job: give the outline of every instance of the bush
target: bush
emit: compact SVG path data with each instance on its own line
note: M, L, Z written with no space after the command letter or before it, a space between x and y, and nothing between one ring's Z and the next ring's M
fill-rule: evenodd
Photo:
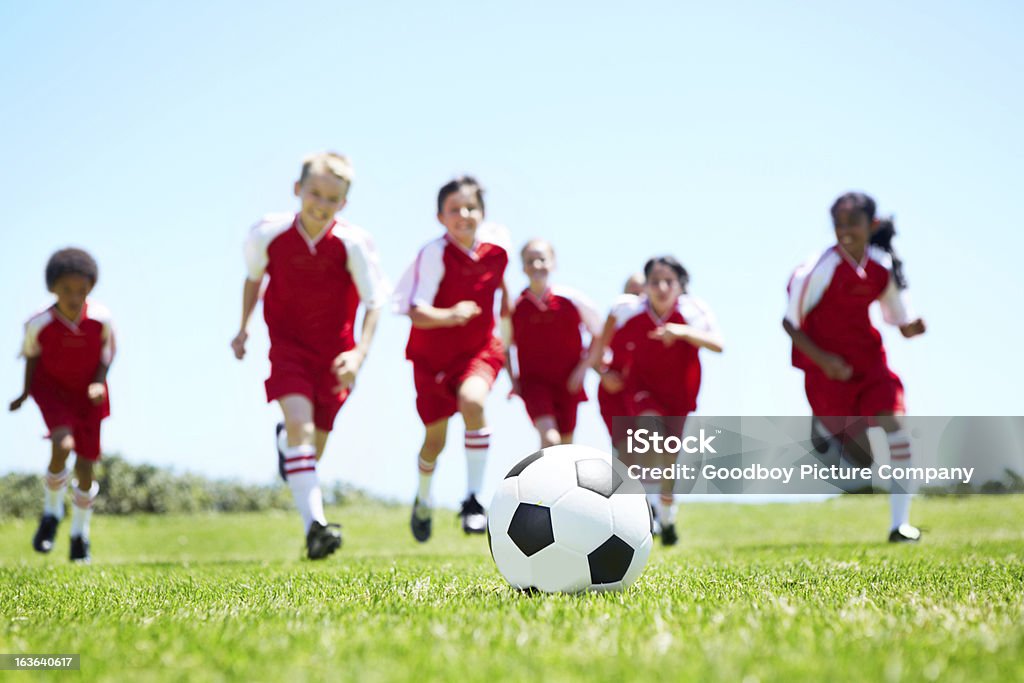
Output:
M261 485L244 484L234 481L211 480L192 473L176 474L169 469L146 464L133 464L116 455L105 456L96 469L96 477L100 485L100 493L94 508L99 514L120 515L142 513L165 514L183 514L205 512L249 512L271 510L289 510L294 508L290 492L285 484ZM0 517L36 517L41 513L42 503L43 476L13 473L0 477ZM367 499L366 494L340 483L324 486L325 503L337 505L349 503L354 499Z

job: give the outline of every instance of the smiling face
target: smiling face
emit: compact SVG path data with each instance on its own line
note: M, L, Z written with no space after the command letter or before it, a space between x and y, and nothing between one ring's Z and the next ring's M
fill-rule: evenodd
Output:
M864 250L869 242L871 234L871 220L863 211L847 209L839 209L834 216L834 227L837 243L851 255L858 259L862 257Z
M80 314L87 298L93 287L92 280L81 274L69 273L59 277L53 284L51 291L57 298L56 308L63 316L71 320L76 320Z
M657 262L651 269L646 283L645 290L652 307L658 316L664 316L675 304L678 298L684 291L678 275L670 266Z
M477 229L484 216L484 212L475 189L465 186L446 196L437 217L448 233L457 243L468 249L473 246Z
M546 242L542 240L533 240L524 247L521 253L524 272L533 284L546 284L549 276L555 265L555 258L552 247Z
M295 194L301 201L300 217L303 226L310 235L317 235L345 205L348 186L348 182L330 173L311 172L302 181L295 183Z

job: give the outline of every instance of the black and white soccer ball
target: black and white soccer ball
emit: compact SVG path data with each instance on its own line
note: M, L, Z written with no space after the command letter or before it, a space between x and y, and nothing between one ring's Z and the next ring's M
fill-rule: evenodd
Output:
M516 588L555 592L576 592L588 590L619 590L631 584L643 572L653 544L651 512L641 484L627 477L623 468L606 453L581 445L561 445L543 449L527 457L511 469L497 490L488 512L488 538L492 556L501 574Z

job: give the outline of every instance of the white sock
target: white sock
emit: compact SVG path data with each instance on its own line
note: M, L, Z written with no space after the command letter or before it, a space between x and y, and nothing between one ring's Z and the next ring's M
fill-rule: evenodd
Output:
M53 473L47 470L44 481L44 514L52 515L59 519L63 519L65 512L65 495L67 488L69 472L66 468L61 473Z
M655 492L646 492L646 498L649 505L656 511L659 509L660 499L660 495Z
M487 455L490 443L491 431L485 427L478 430L465 431L465 448L467 463L467 495L478 495L482 487Z
M436 467L436 462L426 462L422 457L418 457L418 462L419 482L417 492L417 498L421 504L429 507L431 503L430 496L430 492L433 474Z
M677 505L674 499L674 495L670 494L667 495L661 494L658 499L658 513L659 521L664 525L671 525L675 523L676 519Z
M304 531L308 532L313 521L326 525L322 494L316 469L316 451L312 445L301 445L288 448L285 452L285 468L286 478L290 488L297 508L302 518Z
M99 491L99 483L94 480L88 492L80 491L77 481L72 481L72 488L73 503L70 536L75 537L89 538L89 529L94 501Z
M897 529L900 525L909 524L909 517L911 501L913 490L916 486L913 481L899 482L905 493L890 493L891 529ZM911 452L908 434L902 428L893 432L887 433L891 465L895 467L905 467L910 465L911 459Z

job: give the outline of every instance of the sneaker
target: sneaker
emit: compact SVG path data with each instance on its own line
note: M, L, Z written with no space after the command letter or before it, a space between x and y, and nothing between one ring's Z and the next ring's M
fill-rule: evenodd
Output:
M307 556L310 560L324 559L342 546L342 537L339 524L323 524L313 521L307 534L306 540Z
M89 564L91 560L90 545L89 540L80 536L73 536L70 540L70 561Z
M833 437L827 435L823 425L817 417L812 417L811 428L811 443L816 452L820 454L826 454L830 449Z
M904 524L890 531L888 541L891 543L911 543L918 542L921 537L921 533L919 529L909 524Z
M461 519L463 531L467 534L482 534L486 532L486 517L485 510L473 494L470 494L462 503L459 515Z
M40 519L38 528L33 538L32 545L34 550L41 553L48 553L52 550L56 533L60 520L55 516L51 514L44 514Z
M413 536L418 542L423 543L430 539L432 531L432 511L429 505L422 503L417 496L414 502L410 522L410 526Z
M662 532L662 526L658 516L656 507L649 505L651 517L651 532L652 536L659 536Z
M661 541L663 546L672 546L676 544L678 540L678 536L674 524L666 524L662 526L661 533Z
M278 457L278 465L280 478L287 483L287 480L285 466L285 457L284 450L282 447L282 436L285 432L285 425L283 422L279 422L276 426L275 439Z

